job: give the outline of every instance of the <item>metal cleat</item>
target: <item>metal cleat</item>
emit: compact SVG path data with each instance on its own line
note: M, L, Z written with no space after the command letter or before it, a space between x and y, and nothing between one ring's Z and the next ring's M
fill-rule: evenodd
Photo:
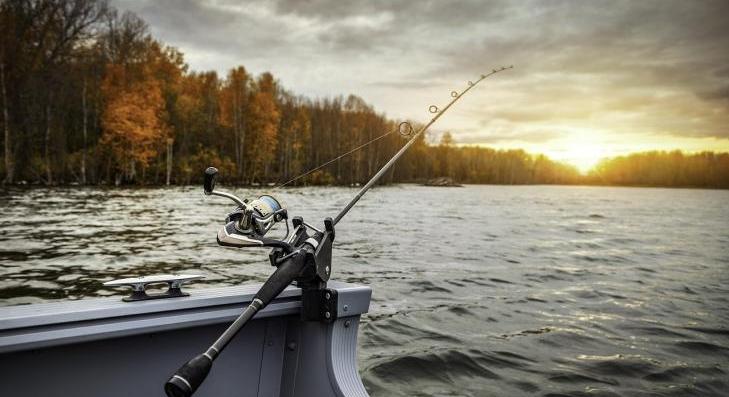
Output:
M183 284L194 280L205 278L201 275L181 275L164 274L162 275L156 275L114 280L102 284L107 287L113 287L128 286L132 288L132 294L122 299L123 301L128 302L189 296L189 294L182 291L181 288ZM168 290L162 293L147 294L146 287L151 284L160 284L163 283L168 283Z

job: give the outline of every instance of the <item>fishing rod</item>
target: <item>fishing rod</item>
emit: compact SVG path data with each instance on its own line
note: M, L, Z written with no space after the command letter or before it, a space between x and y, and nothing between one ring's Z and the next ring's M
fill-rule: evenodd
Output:
M416 141L431 126L454 104L464 95L483 80L513 66L497 68L483 75L460 93L452 90L450 102L441 110L431 104L429 111L436 115L413 135L410 123L401 123L397 129L402 133L403 126L408 128L409 140L360 190L334 218L325 217L323 230L314 227L298 216L292 218L293 233L289 228L287 211L279 201L269 194L253 199L241 199L230 193L215 191L215 184L218 170L212 166L206 169L204 175L204 194L229 198L237 204L237 208L227 216L224 226L217 232L217 243L223 246L243 248L250 247L263 247L272 248L269 257L270 262L276 269L255 295L252 301L235 320L206 351L193 358L178 369L165 384L164 389L168 397L189 397L200 387L210 371L213 363L233 338L258 312L264 308L290 284L295 283L301 290L302 311L301 316L302 321L317 321L328 323L335 321L337 316L336 290L326 287L331 274L332 245L335 238L334 227ZM265 236L276 224L283 222L286 226L286 235L280 239ZM389 134L388 133L354 149L359 149Z
M503 67L496 69L489 73L481 76L476 82L469 82L469 86L461 93L454 91L451 92L452 99L440 112L435 105L431 105L429 109L431 112L436 114L427 124L420 128L400 150L380 169L350 201L340 212L334 219L335 226L349 211L359 200L395 163L416 141L418 137L426 131L432 125L455 103L464 95L479 83L490 76L505 70L513 68L513 65L508 67Z

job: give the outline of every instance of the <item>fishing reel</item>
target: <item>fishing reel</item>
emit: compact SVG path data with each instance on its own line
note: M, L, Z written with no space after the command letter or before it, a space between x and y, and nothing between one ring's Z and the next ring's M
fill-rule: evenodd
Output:
M268 247L279 248L288 254L292 251L291 245L286 241L290 234L287 211L277 199L269 195L263 195L253 200L241 199L230 193L215 191L215 184L218 171L215 167L210 167L205 170L204 183L204 194L209 195L215 195L228 198L234 201L239 206L226 217L225 224L218 232L217 240L220 245L232 247ZM264 236L279 222L284 222L286 229L286 235L280 238L270 238Z
M204 173L204 194L229 198L238 204L237 208L226 217L225 224L217 233L217 240L220 245L232 247L268 247L273 248L269 254L270 265L278 268L281 264L289 259L297 252L303 252L301 248L306 246L304 265L293 281L305 291L314 290L320 291L324 289L331 273L332 243L334 239L334 221L330 218L324 218L324 231L304 221L302 217L298 216L292 218L293 232L289 228L287 211L277 199L270 195L263 195L253 200L243 200L232 194L214 190L218 169L209 166ZM270 238L265 235L279 222L286 224L286 235L281 238ZM318 308L310 309L308 303L304 304L304 317L311 319L320 317Z

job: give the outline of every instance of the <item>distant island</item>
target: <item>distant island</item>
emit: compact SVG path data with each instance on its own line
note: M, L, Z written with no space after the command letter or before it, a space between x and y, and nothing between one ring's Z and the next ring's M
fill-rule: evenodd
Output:
M3 2L0 6L0 104L0 127L2 131L0 175L4 184L64 184L151 185L200 183L205 166L218 166L222 181L233 184L276 184L296 176L397 128L401 121L389 119L356 95L312 100L285 90L270 72L252 77L242 65L230 70L225 77L213 72L190 71L182 53L152 37L145 22L132 13L120 14L104 1L89 1L71 12L60 12L52 7L35 9L24 2ZM458 183L501 184L582 184L729 188L729 153L646 152L604 160L585 176L570 165L521 150L497 150L485 147L459 146L448 132L437 142L428 142L423 136L382 182L425 182L443 177ZM364 182L404 144L406 138L396 132L290 185L354 185Z

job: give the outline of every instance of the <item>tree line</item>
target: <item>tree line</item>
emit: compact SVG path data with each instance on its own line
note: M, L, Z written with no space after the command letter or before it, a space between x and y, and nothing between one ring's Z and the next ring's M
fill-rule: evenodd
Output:
M203 168L215 164L228 183L261 184L283 182L397 128L401 121L391 120L355 95L311 100L284 89L270 72L255 76L241 66L229 70L225 77L213 72L190 71L182 53L152 37L146 23L132 12L120 13L103 0L11 0L0 2L0 117L3 134L0 169L3 183L80 184L187 184L200 182ZM649 171L650 165L632 158L601 163L598 172L584 177L574 167L519 150L497 150L480 147L459 147L447 132L436 144L421 137L384 181L421 181L445 175L465 183L525 184L530 183L571 184L577 183L654 184L674 183L687 185L726 186L726 156L710 154L715 160L702 162L681 154L681 178ZM350 155L291 184L355 184L364 182L404 144L407 138L394 132ZM699 167L710 167L715 176L704 180ZM633 171L652 176L644 180L625 174Z
M605 159L598 163L585 179L585 183L596 184L631 186L695 187L702 188L729 188L729 153L704 152L693 154L685 154L680 151L652 151Z

